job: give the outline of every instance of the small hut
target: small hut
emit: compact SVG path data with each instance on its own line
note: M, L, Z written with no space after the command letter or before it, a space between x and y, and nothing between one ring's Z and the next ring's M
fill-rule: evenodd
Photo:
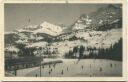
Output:
M41 62L43 59L44 58L36 57L21 57L23 58L9 59L5 59L5 71L14 71L15 73L15 77L16 75L16 70L23 69L30 68L38 66L40 66Z

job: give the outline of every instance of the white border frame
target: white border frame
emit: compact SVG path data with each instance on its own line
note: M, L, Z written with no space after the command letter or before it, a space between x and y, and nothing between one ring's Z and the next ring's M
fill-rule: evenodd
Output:
M127 28L127 24L126 20L127 22L126 9L126 2L125 0L4 0L6 1L2 1L0 5L0 10L2 13L0 15L0 39L1 37L0 41L1 45L0 43L0 66L1 64L0 69L0 80L7 81L126 81L127 79L127 55L126 57L127 53L127 45L128 47L127 40L127 35L126 35L128 32L126 26ZM59 3L57 4L62 3L66 3L68 1L68 3L111 3L116 4L121 3L123 8L122 11L123 9L123 25L122 23L123 27L122 29L123 43L123 61L122 65L123 69L122 70L122 75L124 76L120 77L5 77L4 74L4 3Z

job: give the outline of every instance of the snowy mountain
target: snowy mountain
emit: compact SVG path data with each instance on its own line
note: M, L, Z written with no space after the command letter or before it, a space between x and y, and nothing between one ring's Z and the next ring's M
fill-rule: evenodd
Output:
M35 34L40 33L44 33L49 35L56 36L62 33L62 31L63 31L61 27L47 22L44 22L38 25L31 25L24 27L20 29L15 30L18 32L31 32Z
M47 56L50 54L51 54L58 57L62 57L76 46L78 46L83 45L86 49L87 47L96 48L101 48L106 49L104 48L109 48L116 43L122 38L122 21L121 8L117 6L110 5L105 7L99 9L99 10L88 15L83 14L80 17L71 27L66 27L63 25L56 25L46 22L44 22L38 25L32 25L25 27L21 29L15 30L15 32L13 32L5 34L5 48L6 50L10 48L10 44L13 47L23 44L25 48L37 48L41 47L42 49L41 53ZM36 55L38 54L36 49L36 51L32 52Z
M75 30L81 29L85 29L100 30L107 30L112 28L118 28L122 27L119 25L121 25L122 21L121 23L122 19L122 15L121 11L122 11L120 6L118 6L108 5L108 6L98 9L97 11L90 14L85 14L81 15L77 21L72 25L72 29ZM111 27L112 26L108 27L108 25L110 25L114 24L116 23L114 22L119 22L114 26L116 27ZM117 27L116 26L120 26L119 27Z
M44 22L38 26L41 28L34 31L35 35L37 33L44 33L54 36L58 35L62 33L62 28L59 26L54 25L47 22Z
M90 19L88 15L84 16L86 17L79 17L81 18L77 20L73 27L73 30L76 30L85 29L90 26L90 25L92 21L91 17Z
M12 44L16 42L17 43L29 43L30 41L32 42L41 41L39 40L44 41L48 41L48 42L50 41L56 36L61 34L63 30L60 26L54 25L47 22L44 22L38 25L31 25L18 29L17 29L12 32L5 33L5 44ZM11 40L8 40L9 39Z

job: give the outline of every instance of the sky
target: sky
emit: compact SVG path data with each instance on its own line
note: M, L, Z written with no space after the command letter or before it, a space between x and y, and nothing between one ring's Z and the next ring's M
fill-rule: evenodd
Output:
M11 4L7 3L9 4L5 4L4 12L5 16L4 15L5 19L5 32L9 32L10 31L21 28L28 25L37 25L43 23L45 21L46 21L53 24L59 25L64 24L62 25L68 26L72 25L80 16L80 15L84 14L88 14L92 12L94 12L98 9L102 7L108 5L106 4L87 4L83 3L79 4L73 3L75 4L67 3L69 4L63 3L58 4L56 3L57 4L49 3L39 3L31 4L33 3L29 4L25 3L24 4L19 3L15 4ZM28 22L29 18L31 20L29 24Z

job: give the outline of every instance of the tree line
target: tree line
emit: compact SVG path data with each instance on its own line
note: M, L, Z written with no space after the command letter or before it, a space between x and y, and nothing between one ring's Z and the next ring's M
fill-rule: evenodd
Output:
M89 47L85 48L83 45L77 46L76 46L71 50L68 51L70 52L65 53L64 57L70 59L106 59L117 60L122 61L122 38L120 38L120 40L113 45L112 45L108 48L97 48L95 47L91 48L93 47Z
M14 53L17 54L18 57L22 57L31 56L32 57L33 55L33 57L41 55L41 56L52 57L56 57L55 53L56 54L58 54L58 50L56 47L55 49L51 51L48 47L48 44L45 48L39 47L40 48L32 47L26 47L26 44L16 44L16 48L20 49L19 50L17 53L15 52L11 52L10 51L10 56L13 56L11 54L15 54ZM35 52L35 53L34 54L34 52ZM54 55L53 56L53 54L54 54Z

